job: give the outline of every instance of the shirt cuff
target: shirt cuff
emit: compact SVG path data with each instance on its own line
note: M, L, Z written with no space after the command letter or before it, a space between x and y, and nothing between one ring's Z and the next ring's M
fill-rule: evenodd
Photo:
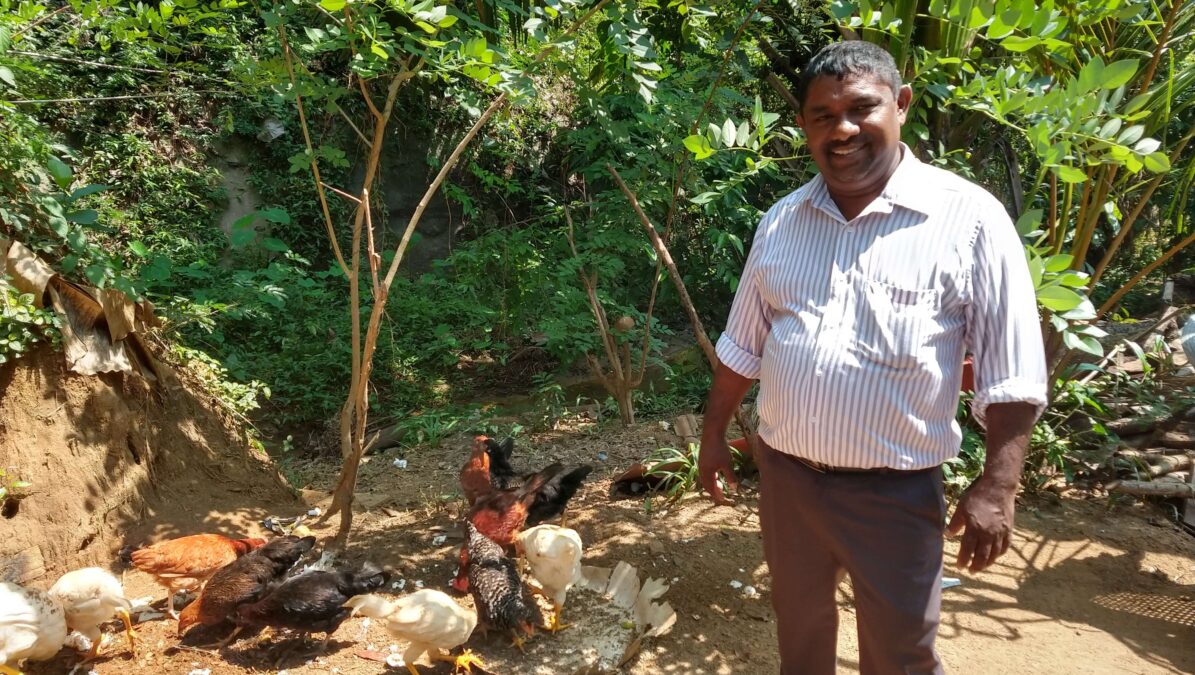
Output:
M717 343L716 350L717 355L722 363L741 376L751 379L759 379L761 367L762 358L744 349L738 345L724 332L720 337Z
M986 429L986 410L992 404L1018 402L1030 403L1035 406L1035 419L1041 415L1045 408L1047 401L1045 384L1037 381L1018 379L1004 381L988 387L981 391L976 392L972 405L972 415L978 423Z

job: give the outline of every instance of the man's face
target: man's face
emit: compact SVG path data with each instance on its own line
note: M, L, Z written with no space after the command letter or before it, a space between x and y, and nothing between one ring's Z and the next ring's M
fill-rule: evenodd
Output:
M832 194L845 196L879 194L899 160L900 127L904 123L911 98L911 89L906 85L895 95L888 84L871 74L864 73L839 79L833 76L821 76L811 82L797 123L805 132L811 153Z

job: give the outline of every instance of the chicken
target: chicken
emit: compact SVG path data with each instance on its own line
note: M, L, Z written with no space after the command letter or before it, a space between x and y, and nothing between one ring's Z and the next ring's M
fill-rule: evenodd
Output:
M489 439L484 436L476 436L474 442L474 446L469 458L461 469L459 476L460 483L465 497L469 505L473 506L479 498L488 494L492 491L490 470L491 462L486 446Z
M138 569L154 577L155 581L169 591L167 611L171 618L178 620L178 614L175 608L175 595L181 591L198 591L215 572L248 552L264 545L267 540L258 538L233 539L217 534L197 534L164 541L133 551L129 557L129 562Z
M542 593L553 603L553 615L548 628L553 632L567 628L567 624L560 624L560 616L568 591L581 578L581 563L583 547L579 534L574 530L553 525L541 525L522 531L517 537L516 548L527 560L532 575L542 588Z
M63 646L68 633L64 612L60 604L43 591L26 588L7 582L0 582L0 673L7 675L19 675L17 668L22 660L44 661L53 658Z
M514 447L513 437L499 443L487 437L483 437L490 463L490 477L492 486L496 489L502 490L516 488L521 484L520 477L510 463L510 459L513 455Z
M414 662L426 652L432 660L450 661L454 663L454 672L461 670L470 671L474 664L484 669L484 663L467 649L456 657L447 656L440 650L450 650L466 643L477 624L477 613L461 606L445 593L432 589L423 589L392 602L377 595L363 595L350 599L346 604L354 613L384 622L388 631L399 640L410 642L402 657L411 675L419 675Z
M467 520L483 534L504 547L513 545L515 535L524 527L530 507L536 497L536 493L554 476L562 470L562 464L556 463L529 477L525 484L516 490L495 491L478 500L467 516ZM461 547L457 577L452 582L452 587L461 592L468 592L467 570L468 560L468 544Z
M315 537L286 536L273 539L262 547L248 553L216 572L205 585L197 599L182 610L178 623L178 635L181 636L196 623L208 626L216 625L231 617L240 605L253 603L265 596L274 584L282 580L285 575L315 544ZM239 625L228 638L221 642L221 646L231 641L242 629Z
M550 478L537 492L529 511L526 523L530 527L558 517L561 519L561 526L565 525L565 510L569 501L574 497L584 480L593 469L591 465L583 465L565 473L558 473Z
M91 641L92 647L83 662L90 661L97 656L102 640L100 625L118 615L124 624L130 652L135 656L135 637L130 616L131 604L124 594L123 588L119 580L109 572L100 568L92 567L69 572L60 577L50 589L48 593L63 609L67 626L70 630L77 631Z
M274 588L267 596L253 603L240 605L233 620L239 625L263 625L278 628L286 628L303 632L325 632L322 647L326 647L329 637L352 612L344 604L351 598L378 589L389 581L389 574L368 562L359 567L337 571L310 571L291 578Z
M522 652L524 640L523 635L532 636L536 625L541 625L543 620L540 609L520 577L514 561L505 555L501 546L483 534L471 523L467 523L468 540L466 544L469 556L467 573L469 589L479 613L484 630L490 628L510 632L515 646Z

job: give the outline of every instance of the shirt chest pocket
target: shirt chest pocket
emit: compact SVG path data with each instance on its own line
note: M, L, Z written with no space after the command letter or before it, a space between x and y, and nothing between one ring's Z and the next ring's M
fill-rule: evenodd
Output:
M928 344L930 338L938 329L938 317L942 296L938 289L910 289L879 281L868 279L863 282L857 310L858 329L856 335L860 358L893 368L911 368L932 357Z

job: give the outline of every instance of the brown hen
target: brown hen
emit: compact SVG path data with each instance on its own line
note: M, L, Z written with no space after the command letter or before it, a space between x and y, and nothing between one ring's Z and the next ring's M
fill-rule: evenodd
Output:
M255 602L265 596L276 582L280 582L286 574L315 544L315 537L284 536L272 540L264 546L248 553L218 571L209 579L197 599L182 610L178 624L178 635L181 636L196 623L208 626L216 625L233 616L239 606ZM228 644L240 631L240 627L220 644Z
M470 506L474 505L478 499L490 493L492 489L490 471L490 457L487 451L487 443L489 439L485 436L475 436L473 449L469 458L461 469L459 476L460 483L466 499Z
M180 591L198 591L215 572L234 561L246 553L265 545L266 540L258 538L232 539L218 534L197 534L160 542L134 551L130 555L130 562L136 568L153 576L156 582L169 591L167 610L172 619L178 620L179 616L174 606L174 595Z

